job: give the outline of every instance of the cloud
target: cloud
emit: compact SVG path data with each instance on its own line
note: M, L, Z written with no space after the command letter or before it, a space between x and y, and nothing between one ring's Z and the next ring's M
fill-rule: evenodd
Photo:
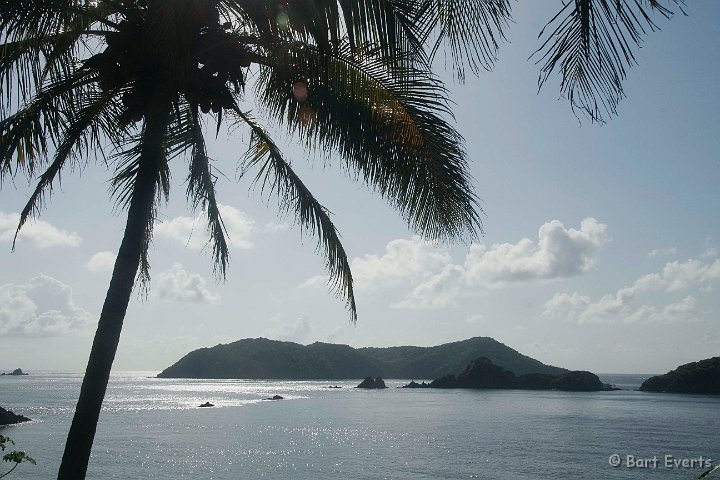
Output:
M177 241L192 249L201 249L208 243L209 237L206 230L207 220L205 212L199 212L195 217L179 216L166 221L157 223L154 230L157 235ZM236 248L249 249L255 246L250 237L256 229L254 220L243 212L231 206L219 204L220 213L227 232L228 244Z
M283 323L271 330L268 336L282 341L290 341L300 343L307 339L312 332L312 328L306 315L301 315L293 321Z
M655 273L646 275L636 281L632 288L642 292L653 290L664 290L670 292L674 292L686 290L698 286L707 286L720 278L720 259L716 260L712 263L706 264L700 261L691 259L684 262L678 262L676 261L667 263L659 274Z
M103 272L112 271L115 261L116 257L115 253L108 251L102 251L93 255L86 264L86 268L92 272L98 273L99 272Z
M382 256L368 254L362 257L354 259L351 264L355 286L358 290L368 290L385 288L418 281L429 276L434 272L451 263L451 258L449 252L433 243L422 239L417 235L410 239L397 239L388 243Z
M289 230L290 229L290 225L284 222L280 223L273 222L269 222L265 224L263 230L267 233L277 233Z
M387 244L383 255L367 254L352 261L351 266L356 290L379 291L409 285L412 289L399 301L391 305L394 308L423 309L437 309L455 305L459 296L476 294L479 287L496 287L541 280L548 280L573 277L584 273L595 264L597 251L608 241L607 226L592 218L586 218L581 222L580 229L567 228L557 220L546 223L539 228L537 244L526 237L514 244L506 243L489 246L472 243L463 263L455 263L447 249L432 242L426 241L417 236L410 239L396 239ZM316 287L327 283L327 276L313 276L304 281L299 287Z
M483 245L471 245L470 250L465 262L466 275L465 280L469 285L501 285L545 279L567 278L580 275L594 265L596 252L608 241L607 226L592 218L586 218L581 222L580 230L568 229L558 220L554 220L541 226L538 233L538 244L525 237L515 244L495 244L488 248Z
M597 250L608 241L607 226L589 217L581 222L580 230L568 229L557 219L540 226L537 244L526 238L514 244L507 243L488 246L480 244L471 244L463 265L447 264L439 272L421 281L401 301L394 304L394 308L435 309L456 305L458 296L476 293L479 287L496 287L529 282L573 277L584 273L594 264Z
M299 288L313 288L321 286L327 285L329 280L327 275L316 275L309 278L299 285Z
M446 266L441 272L424 282L418 285L401 301L393 305L393 308L424 309L438 309L456 305L456 299L459 293L462 278L465 272L463 268L459 266L450 264Z
M672 247L668 248L663 248L655 249L653 250L648 253L648 257L652 258L664 256L672 256L677 254L677 249Z
M94 319L91 314L74 303L72 297L72 288L57 280L41 273L34 277L27 284L6 284L0 286L0 336L21 336L32 337L53 336L83 330L92 324Z
M59 229L47 222L40 220L34 220L25 224L18 235L17 241L19 245L26 243L37 248L47 248L57 246L67 246L76 247L80 245L82 241L81 237L76 233ZM8 243L12 243L20 217L18 213L8 213L0 212L0 241Z
M668 304L661 308L651 305L634 305L640 295L651 292L676 293L698 288L705 293L711 289L712 283L720 279L720 259L708 265L694 259L683 262L668 262L659 273L647 274L637 279L631 286L619 289L616 293L606 295L594 302L589 297L576 293L558 293L545 304L544 317L549 318L563 318L582 323L670 323L704 318L704 314L697 309L697 299L690 295L675 303Z
M189 274L180 263L175 263L169 271L163 272L158 275L156 284L157 288L156 292L160 298L181 302L200 303L217 303L220 299L219 295L208 290L206 286L207 282L200 274Z

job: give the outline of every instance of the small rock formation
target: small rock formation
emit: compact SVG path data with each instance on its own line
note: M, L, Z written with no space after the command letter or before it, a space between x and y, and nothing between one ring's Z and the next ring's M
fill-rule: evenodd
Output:
M198 406L199 407L203 408L210 407L214 407L214 404L210 403L211 402L207 402Z
M22 415L18 415L10 411L0 407L0 425L7 425L20 423L30 421L32 420Z
M383 389L387 388L384 381L381 377L377 377L373 379L373 377L367 377L355 388L372 389Z
M650 392L686 393L699 394L720 394L720 357L714 357L712 358L703 360L682 365L664 375L655 376L648 379L641 385L640 390Z
M281 400L285 398L279 395L274 395L273 397L269 397L264 399L265 400Z
M413 380L411 380L411 382L407 385L400 387L401 388L408 388L412 389L421 388L429 388L430 386L431 385L423 381L422 383L418 383Z
M340 386L336 386L338 385L332 386L330 385L323 388L334 389L338 389L343 387Z
M28 374L23 372L20 368L18 368L14 370L10 373L3 373L0 375L10 375L19 376L28 375Z

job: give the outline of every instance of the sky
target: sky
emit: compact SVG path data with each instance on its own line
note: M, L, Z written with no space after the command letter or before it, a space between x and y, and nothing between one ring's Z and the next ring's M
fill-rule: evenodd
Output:
M619 105L619 115L603 125L577 120L554 83L537 92L538 65L527 59L538 45L537 34L561 2L519 2L496 68L458 84L439 61L438 72L448 83L457 129L463 136L477 193L482 200L484 235L475 243L436 244L420 238L378 194L349 178L332 155L328 161L306 154L287 137L281 147L317 198L331 210L353 267L359 318L354 326L342 300L328 290L323 258L315 251L315 239L302 233L292 219L278 214L277 203L246 178L238 179L237 165L246 148L247 133L222 131L209 150L223 174L216 186L231 240L231 263L226 282L215 280L200 212L191 211L185 200L186 159L173 159L171 200L160 208L150 255L152 279L146 296L137 288L128 310L114 369L160 371L193 349L255 336L308 344L317 341L363 346L433 345L486 335L547 364L600 373L663 373L681 364L720 354L720 194L720 96L717 86L720 75L720 2L700 1L686 5L687 15L657 21L663 30L647 36L624 85L627 96ZM0 191L0 369L83 371L124 225L124 212L116 208L108 192L111 169L91 159L86 167L64 173L39 220L25 227L13 253L10 246L18 215L33 187L24 177L5 183Z

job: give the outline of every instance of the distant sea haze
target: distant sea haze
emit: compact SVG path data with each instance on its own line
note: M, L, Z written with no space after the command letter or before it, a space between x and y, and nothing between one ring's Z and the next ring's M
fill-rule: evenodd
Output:
M702 468L666 468L660 463L653 469L626 466L627 459L664 459L668 454L674 459L719 459L720 396L647 393L636 390L647 375L599 375L602 381L631 389L607 392L563 392L555 391L398 389L411 379L387 380L388 389L367 391L354 388L361 379L331 381L156 379L157 372L117 372L111 378L87 478L106 479L149 478L163 480L193 478L214 480L351 478L356 479L435 479L439 478L546 479L672 479L698 478ZM36 466L22 464L12 475L19 479L44 480L55 476L82 378L81 374L32 373L28 376L5 376L0 381L3 406L34 421L4 429L3 435L11 435L17 446L39 460ZM205 401L216 405L211 408L199 408ZM275 394L284 400L266 401ZM610 465L618 457L621 465Z

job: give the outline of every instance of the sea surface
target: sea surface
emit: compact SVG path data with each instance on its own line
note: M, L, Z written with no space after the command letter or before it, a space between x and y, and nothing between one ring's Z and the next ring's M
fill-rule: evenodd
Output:
M642 393L636 390L645 376L601 375L603 380L628 390L584 393L545 391L395 389L408 381L389 380L386 391L366 391L352 388L360 381L266 381L157 379L154 372L118 372L112 376L96 437L88 475L91 479L458 479L693 479L705 470L699 464L711 459L720 464L720 396ZM7 479L55 479L81 381L81 374L37 373L21 377L0 377L0 405L32 418L33 422L0 429L0 434L10 437L39 462L36 466L21 464ZM628 455L642 462L646 468L627 466ZM613 468L608 460L613 453L619 455L622 465ZM694 460L694 467L678 467L671 461ZM262 400L280 394L284 401ZM208 400L215 408L197 408ZM670 455L672 469L665 466L666 455ZM8 469L0 463L0 475Z

